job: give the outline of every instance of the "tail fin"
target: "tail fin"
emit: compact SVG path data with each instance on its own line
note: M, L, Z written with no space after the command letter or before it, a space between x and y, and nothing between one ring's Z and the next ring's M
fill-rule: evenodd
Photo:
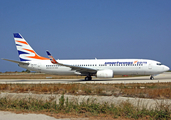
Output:
M17 50L19 55L20 61L25 61L40 60L49 60L48 58L42 57L38 55L26 41L19 33L14 33L14 42L15 40Z

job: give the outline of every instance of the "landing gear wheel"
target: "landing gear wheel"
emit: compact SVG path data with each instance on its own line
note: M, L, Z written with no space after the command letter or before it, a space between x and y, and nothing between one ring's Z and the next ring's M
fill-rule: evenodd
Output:
M150 80L153 80L155 78L152 76L151 75Z
M92 80L92 77L91 76L87 76L86 78L85 76L85 81Z
M88 77L85 77L85 81L88 81Z
M92 80L92 77L90 75L89 80Z

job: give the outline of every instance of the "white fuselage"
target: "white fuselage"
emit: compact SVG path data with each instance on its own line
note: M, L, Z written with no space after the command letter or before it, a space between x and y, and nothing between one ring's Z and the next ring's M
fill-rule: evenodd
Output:
M169 69L167 66L163 65L161 65L161 63L157 61L145 59L91 59L89 60L58 60L59 63L61 63L69 65L95 69L98 71L103 70L112 70L114 75L152 75L159 74L163 72L168 71ZM50 74L65 75L86 75L71 69L70 67L62 66L61 66L57 64L53 64L49 61L51 60L38 60L36 61L32 61L28 62L30 63L29 65L25 65L19 64L19 66L30 70L33 71L41 72Z

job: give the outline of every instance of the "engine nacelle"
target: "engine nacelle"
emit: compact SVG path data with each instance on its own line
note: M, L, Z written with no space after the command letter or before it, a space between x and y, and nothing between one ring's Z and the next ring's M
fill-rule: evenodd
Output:
M96 76L99 78L113 78L114 75L113 70L99 70L98 72L97 70Z

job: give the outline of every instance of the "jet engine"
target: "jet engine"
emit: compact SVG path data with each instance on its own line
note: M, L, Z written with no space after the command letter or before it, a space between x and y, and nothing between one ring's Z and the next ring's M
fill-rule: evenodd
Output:
M114 75L113 70L99 70L98 72L97 70L96 76L99 78L112 78Z

